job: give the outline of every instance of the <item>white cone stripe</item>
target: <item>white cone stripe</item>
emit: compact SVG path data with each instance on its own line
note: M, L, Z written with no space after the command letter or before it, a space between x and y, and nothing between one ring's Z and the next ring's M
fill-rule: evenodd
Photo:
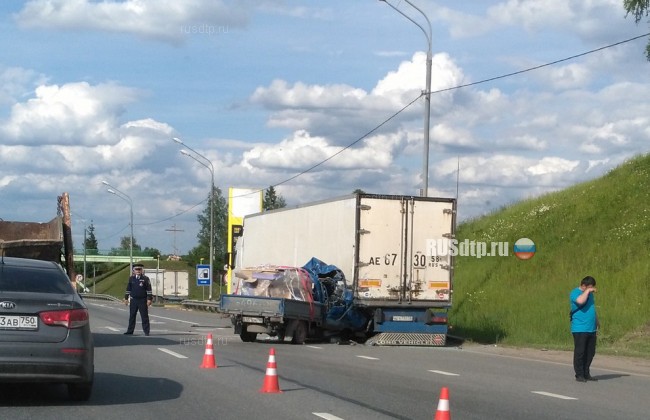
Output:
M214 354L212 349L206 349L206 350L205 354L208 355L212 355Z
M438 404L438 408L436 408L440 411L449 411L449 401L447 400L440 400Z
M271 363L275 363L275 357L276 356L272 355L270 356L269 357L268 362Z
M274 368L267 368L266 371L266 375L269 376L277 376L277 370Z

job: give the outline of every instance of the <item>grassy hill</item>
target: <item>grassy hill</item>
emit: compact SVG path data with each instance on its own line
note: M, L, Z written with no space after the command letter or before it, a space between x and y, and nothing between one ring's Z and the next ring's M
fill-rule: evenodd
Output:
M456 233L460 242L466 239L477 241L507 241L510 245L510 256L488 258L458 257L455 265L454 306L450 315L456 334L481 342L560 349L571 349L573 344L569 329L569 292L588 274L597 280L596 304L601 324L599 351L650 356L650 154L630 160L601 178L516 204L484 217L461 224ZM536 245L536 254L531 260L518 260L512 252L512 246L518 238L530 238Z

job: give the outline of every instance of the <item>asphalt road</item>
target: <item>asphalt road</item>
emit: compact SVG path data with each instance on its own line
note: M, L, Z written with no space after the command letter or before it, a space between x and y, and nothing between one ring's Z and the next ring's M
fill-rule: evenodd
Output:
M460 419L646 419L650 410L650 374L630 363L598 365L598 355L592 372L600 381L586 384L575 382L569 360L552 352L531 352L488 347L405 348L311 343L300 346L263 340L253 343L243 343L232 332L230 321L212 313L151 308L152 335L144 338L138 322L135 336L123 336L128 315L126 306L111 302L89 301L92 328L96 344L96 377L92 398L84 405L65 400L65 388L61 386L0 385L0 404L3 418L26 419L96 418L100 419L153 418L234 419L431 419L435 414L441 388L449 388L451 418ZM270 348L275 348L281 394L261 394ZM207 334L213 334L216 369L200 369L205 352Z

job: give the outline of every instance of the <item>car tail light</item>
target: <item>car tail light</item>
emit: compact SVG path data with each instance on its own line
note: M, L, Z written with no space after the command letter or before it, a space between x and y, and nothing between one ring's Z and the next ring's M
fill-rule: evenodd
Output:
M51 326L62 326L71 329L83 327L88 324L89 320L88 309L74 309L72 310L62 310L41 312L39 315L42 322Z

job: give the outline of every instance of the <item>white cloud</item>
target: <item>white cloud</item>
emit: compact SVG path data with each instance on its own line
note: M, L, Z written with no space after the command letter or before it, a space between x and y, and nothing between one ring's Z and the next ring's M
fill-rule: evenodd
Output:
M132 34L143 37L173 42L179 42L189 35L198 34L213 35L246 24L252 3L245 1L237 2L236 6L226 1L218 0L135 0L94 2L89 0L31 0L15 17L18 23L25 28L41 28L71 30L90 30Z
M34 98L13 105L9 119L1 123L0 132L9 143L18 144L49 144L53 145L72 144L83 144L88 145L114 143L117 137L118 118L123 106L137 98L137 90L113 84L103 84L92 86L85 82L60 85L42 85L36 88Z

